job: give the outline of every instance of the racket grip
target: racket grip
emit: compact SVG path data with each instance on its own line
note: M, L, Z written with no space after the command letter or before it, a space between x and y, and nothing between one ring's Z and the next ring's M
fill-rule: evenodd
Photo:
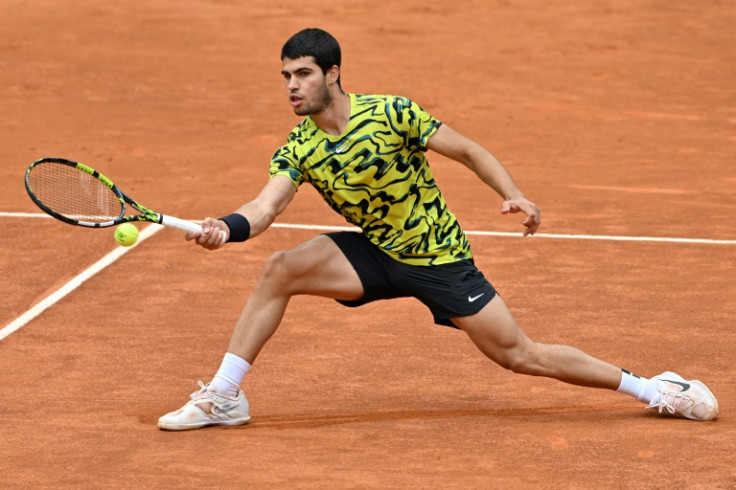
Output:
M195 232L201 230L201 225L196 223L171 216L164 215L160 215L160 224L180 230L186 232ZM225 231L221 231L224 241L225 235Z
M160 215L160 223L165 226L171 227L186 232L195 232L201 230L201 225L190 221L177 218L172 216Z

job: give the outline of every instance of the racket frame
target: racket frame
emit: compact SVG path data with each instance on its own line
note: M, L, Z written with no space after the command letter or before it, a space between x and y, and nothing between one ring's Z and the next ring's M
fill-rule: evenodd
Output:
M35 161L27 169L25 175L25 187L30 197L36 205L49 215L68 224L92 228L103 228L110 227L133 221L147 221L175 228L187 232L201 231L201 226L195 223L155 212L133 200L121 190L108 178L94 169L81 163L58 157L46 157ZM44 204L33 192L29 179L33 168L43 164L63 164L85 172L104 183L114 194L121 204L121 211L118 218L103 222L95 222L73 219L56 212ZM141 214L132 214L126 217L126 203Z

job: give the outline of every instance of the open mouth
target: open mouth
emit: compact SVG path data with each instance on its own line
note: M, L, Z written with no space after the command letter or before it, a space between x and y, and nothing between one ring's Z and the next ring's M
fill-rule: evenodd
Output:
M301 105L303 98L300 96L295 94L291 94L289 97L290 104L294 107Z

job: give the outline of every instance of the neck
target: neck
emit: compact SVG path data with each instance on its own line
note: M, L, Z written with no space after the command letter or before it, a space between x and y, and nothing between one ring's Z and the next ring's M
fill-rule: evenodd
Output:
M338 90L330 103L324 110L317 114L312 114L311 118L323 132L332 135L341 135L345 130L350 118L351 105L349 95Z

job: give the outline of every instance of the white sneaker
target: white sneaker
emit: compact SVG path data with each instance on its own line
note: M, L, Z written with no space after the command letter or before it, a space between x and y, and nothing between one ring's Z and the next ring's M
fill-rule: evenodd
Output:
M181 431L195 429L211 425L240 425L248 423L250 419L248 402L243 391L239 391L238 397L233 399L208 390L209 383L206 385L198 380L200 389L190 395L191 400L182 407L159 418L158 425L160 429Z
M717 400L709 389L699 380L687 381L677 374L672 372L665 372L653 378L658 382L659 393L650 401L648 408L657 408L660 413L702 421L714 420L718 418L719 412Z

